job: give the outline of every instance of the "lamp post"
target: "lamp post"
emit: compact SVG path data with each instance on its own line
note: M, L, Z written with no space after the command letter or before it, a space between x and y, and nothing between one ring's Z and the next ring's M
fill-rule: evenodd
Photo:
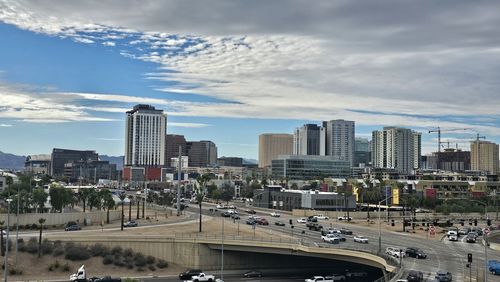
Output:
M382 253L381 252L381 209L380 204L384 202L393 197L391 196L387 197L385 199L378 202L378 223L379 227L378 242L378 254Z
M13 200L9 198L5 201L7 201L8 209L7 220L7 224L6 243L6 247L4 261L4 281L7 282L8 268L8 258L9 240L9 234L10 226L9 228L10 222L10 204L12 201Z
M19 213L20 197L20 193L19 189L20 185L18 185L17 196L17 204L16 221L16 248L15 261L15 265L17 265L18 252L18 248L19 224ZM30 178L30 182L31 184L31 180Z
M221 280L223 281L224 262L224 223L225 219L226 218L222 217L222 225L221 230L222 228L221 234L222 232L221 241Z

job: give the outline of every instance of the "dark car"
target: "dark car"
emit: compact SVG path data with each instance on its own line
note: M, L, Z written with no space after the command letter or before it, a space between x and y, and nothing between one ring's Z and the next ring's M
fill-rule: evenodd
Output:
M262 272L254 270L250 270L252 271L249 271L243 274L244 277L247 278L258 277L262 277Z
M187 270L179 274L179 279L182 280L189 280L193 277L191 276L196 276L203 272L199 269L187 269Z
M318 221L316 217L312 216L309 216L307 219L308 222L317 222Z
M428 256L425 253L417 248L415 248L409 247L411 248L407 248L405 252L408 257L413 257L419 259L424 259Z
M225 211L226 212L222 212L221 215L223 217L230 217L231 215L229 212Z
M251 225L257 224L256 223L256 221L255 220L251 218L252 219L247 219L246 222L246 224Z
M408 275L407 278L408 282L419 282L423 281L423 273L419 271L411 270Z
M65 231L76 231L81 230L81 227L77 225L69 225L71 226L67 226L65 229Z
M101 278L95 277L91 278L90 281L93 282L120 282L122 281L121 278L117 278L109 276L105 276Z
M269 222L264 218L262 218L258 220L257 223L257 224L262 225L269 225Z
M256 214L256 211L252 209L248 210L245 211L249 214Z
M240 216L237 214L235 213L231 215L231 218L234 219L240 219Z
M131 221L127 221L124 225L124 227L137 227L138 225L138 223L136 221L132 220Z
M441 282L451 282L452 280L452 274L449 272L442 271L438 271L435 276L436 280L440 281Z
M285 226L285 223L282 221L277 221L276 220L275 225L280 226Z
M351 230L343 228L341 228L340 231L342 234L347 235L352 235L353 233Z
M323 228L324 227L316 223L312 224L314 225L309 226L309 230L316 231L321 231Z

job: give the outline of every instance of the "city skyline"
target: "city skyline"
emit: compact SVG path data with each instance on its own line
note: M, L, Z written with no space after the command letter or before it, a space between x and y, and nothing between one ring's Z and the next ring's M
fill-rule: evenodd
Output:
M50 5L27 1L0 1L0 34L3 39L0 53L0 127L1 151L23 155L49 153L52 148L87 149L110 155L123 155L125 112L137 104L150 104L168 114L167 134L180 134L191 140L211 140L218 146L219 156L236 156L258 159L258 135L265 133L293 133L295 128L324 120L342 119L356 121L356 137L370 137L372 132L387 126L400 126L422 132L422 155L437 150L437 134L427 134L428 130L439 126L443 128L470 128L462 132L447 133L443 139L474 139L475 131L500 144L500 126L497 72L500 62L496 59L498 51L494 27L500 23L500 18L488 12L498 10L499 4L484 2L480 5L462 1L447 3L421 2L417 5L397 1L372 4L337 1L318 2L315 6L299 0L273 3L233 1L179 2L175 1L151 2L147 6L125 1L108 1L103 3L52 1ZM470 143L460 143L460 147L469 151Z

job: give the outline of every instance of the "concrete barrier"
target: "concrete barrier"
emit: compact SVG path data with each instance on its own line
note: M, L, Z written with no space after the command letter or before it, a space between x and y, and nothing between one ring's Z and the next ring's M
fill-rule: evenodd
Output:
M107 216L105 211L94 211L90 212L62 213L41 213L19 214L19 225L38 224L39 218L45 218L46 220L45 225L61 225L65 224L70 221L78 222L82 225L85 219L92 224L100 224L103 220L105 223ZM121 217L121 208L116 210L110 210L110 221L120 219ZM15 225L16 221L16 214L10 214L10 224L11 226ZM5 226L7 223L7 214L0 214L0 221L4 221Z

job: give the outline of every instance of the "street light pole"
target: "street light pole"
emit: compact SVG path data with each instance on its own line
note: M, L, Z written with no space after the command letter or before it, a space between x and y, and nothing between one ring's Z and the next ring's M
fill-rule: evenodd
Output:
M19 189L20 185L18 185L17 198L17 204L16 221L16 248L15 261L15 265L17 265L18 252L18 248L19 224L19 206L20 200ZM31 180L30 181L31 183Z
M388 196L390 197L387 197L383 200L378 202L378 223L379 227L378 242L378 254L380 254L382 250L380 249L382 248L381 245L381 207L380 207L382 202L384 202L391 198L392 198L392 196Z
M221 246L221 280L223 281L224 263L224 223L225 219L226 218L222 217L222 229Z
M10 203L13 201L10 198L6 200L7 202L8 207L7 222L6 244L6 247L4 261L4 281L7 282L8 268L8 258L9 240L9 236L10 226L9 228L10 222Z

